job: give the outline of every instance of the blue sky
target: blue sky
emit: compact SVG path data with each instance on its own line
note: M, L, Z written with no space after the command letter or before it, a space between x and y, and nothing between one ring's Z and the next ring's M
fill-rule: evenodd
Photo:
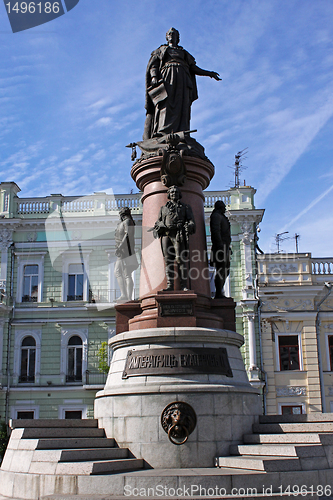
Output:
M223 80L219 82L198 76L199 100L192 105L191 129L198 129L195 138L205 147L207 155L216 167L216 174L210 186L211 190L228 189L233 179L232 166L236 152L249 147L242 179L257 189L256 206L266 210L260 233L260 245L264 251L275 250L274 234L284 231L301 234L299 249L316 257L333 256L333 43L333 2L329 0L264 0L182 0L163 2L152 0L81 0L76 7L61 17L39 27L13 34L3 5L0 10L0 32L2 51L0 62L0 181L16 181L21 189L20 197L45 196L53 192L68 195L83 195L112 188L115 193L137 192L129 173L131 167L130 152L124 145L141 139L145 117L144 102L144 75L150 52L165 42L165 33L172 25L180 31L181 43L196 59L198 66L219 72ZM283 242L282 250L294 252L294 241Z

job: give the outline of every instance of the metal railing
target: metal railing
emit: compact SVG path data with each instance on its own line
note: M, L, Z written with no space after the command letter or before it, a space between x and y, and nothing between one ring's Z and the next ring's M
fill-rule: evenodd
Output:
M107 374L102 372L86 370L86 385L105 385L107 377Z

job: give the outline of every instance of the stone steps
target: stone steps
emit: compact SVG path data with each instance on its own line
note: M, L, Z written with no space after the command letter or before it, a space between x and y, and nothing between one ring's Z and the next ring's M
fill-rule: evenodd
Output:
M320 422L316 422L288 423L289 422L281 423L261 423L253 425L253 432L258 434L279 433L333 433L333 422Z
M55 474L60 475L68 474L83 475L108 474L110 473L131 471L143 468L145 462L141 459L127 458L122 460L122 459L103 461L104 460L79 462L59 462L55 470Z
M54 427L59 429L60 428L77 428L81 427L88 428L98 428L98 420L96 419L46 419L12 419L8 422L11 429L22 428L36 428L45 427L50 428Z
M260 444L269 443L274 444L295 443L321 443L319 434L315 433L309 433L305 434L297 433L290 433L286 434L247 434L243 436L244 444Z
M323 446L314 444L312 445L305 444L293 445L283 445L279 444L267 445L261 444L263 445L230 445L230 454L234 456L235 455L250 456L255 455L289 457L303 457L307 458L312 457L325 457L325 454Z
M300 461L298 457L285 459L287 457L253 455L251 456L219 457L216 461L216 466L221 467L233 468L251 470L270 472L295 471L299 471L302 470Z
M248 469L268 472L299 471L326 470L333 467L333 415L329 414L317 415L298 415L284 416L280 420L280 416L260 416L260 424L253 424L253 435L244 435L244 444L230 446L230 457L217 457L215 462L217 467L226 468Z
M333 422L333 413L321 413L317 413L296 415L263 415L259 416L259 423L292 423L321 422Z
M76 476L109 474L144 469L144 459L137 459L131 455L128 449L117 447L114 439L107 439L103 428L99 430L97 420L30 420L26 421L16 420L11 422L12 430L7 450L1 467L4 471L34 475L43 475L52 474L61 477L68 475Z
M37 444L36 449L72 449L99 448L111 448L115 446L115 440L112 438L105 438L71 438L63 439L59 438L49 439L39 439Z
M73 449L61 450L61 454L58 462L67 462L74 461L78 462L82 461L101 460L111 460L128 458L129 454L129 450L125 448L96 448L84 449Z
M57 437L66 438L104 438L105 434L104 429L86 428L82 427L76 428L55 428L57 427L50 428L44 427L46 428L25 428L22 437L24 439L32 439L59 438Z

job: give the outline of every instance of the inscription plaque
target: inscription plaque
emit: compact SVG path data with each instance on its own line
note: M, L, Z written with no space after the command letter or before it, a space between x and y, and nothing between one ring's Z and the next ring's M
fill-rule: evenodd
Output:
M160 316L193 316L194 314L193 307L193 303L191 302L184 302L172 303L169 302L165 303L160 303Z
M229 362L226 348L172 348L168 349L158 348L156 349L134 350L128 351L122 378L125 379L131 376L150 375L196 374L199 373L224 375L228 377L233 377L232 371Z

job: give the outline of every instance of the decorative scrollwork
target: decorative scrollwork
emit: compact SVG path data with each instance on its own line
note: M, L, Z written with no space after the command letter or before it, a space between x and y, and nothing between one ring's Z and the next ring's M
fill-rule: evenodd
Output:
M168 435L169 440L176 445L181 445L185 443L192 432L195 429L197 420L195 411L190 405L184 402L173 402L165 407L161 415L161 423L164 430Z

